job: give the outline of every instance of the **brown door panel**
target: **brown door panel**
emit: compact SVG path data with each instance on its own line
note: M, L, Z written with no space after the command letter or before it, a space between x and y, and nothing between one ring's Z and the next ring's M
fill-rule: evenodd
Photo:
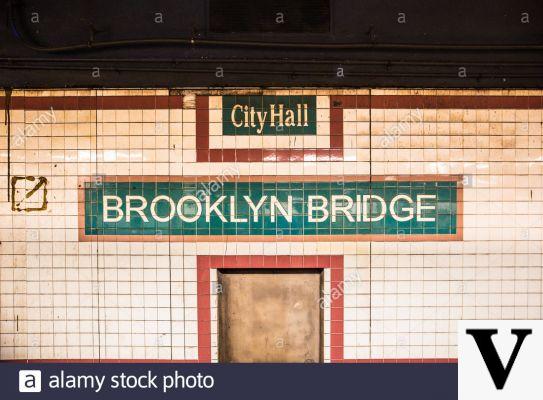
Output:
M322 270L293 270L267 269L262 271L248 270L220 270L218 276L221 289L219 296L219 362L322 362L322 313L319 300L322 294Z

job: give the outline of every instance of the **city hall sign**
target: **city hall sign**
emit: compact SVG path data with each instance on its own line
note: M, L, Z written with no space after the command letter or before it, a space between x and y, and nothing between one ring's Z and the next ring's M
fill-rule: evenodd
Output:
M232 240L268 241L273 240L378 240L387 241L462 240L462 190L459 177L441 176L412 178L394 177L349 177L314 176L310 177L233 177L218 182L207 177L129 177L125 176L82 182L79 189L80 203L79 231L81 240L177 240L181 241Z
M268 96L222 96L222 107L223 135L316 135L316 96Z

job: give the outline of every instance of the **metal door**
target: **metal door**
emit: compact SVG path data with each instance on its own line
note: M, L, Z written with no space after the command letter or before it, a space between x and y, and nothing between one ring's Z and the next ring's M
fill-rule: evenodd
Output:
M219 362L322 362L322 313L319 300L322 295L322 270L303 270L266 269L257 271L253 270L219 270L218 277L221 288L219 295Z

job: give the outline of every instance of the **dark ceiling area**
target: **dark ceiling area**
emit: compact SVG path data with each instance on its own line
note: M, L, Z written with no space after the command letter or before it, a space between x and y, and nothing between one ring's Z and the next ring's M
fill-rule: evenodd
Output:
M543 0L283 0L250 2L237 0L118 0L114 1L52 0L8 0L0 7L0 86L7 88L100 87L191 87L288 86L499 88L539 88L543 86Z

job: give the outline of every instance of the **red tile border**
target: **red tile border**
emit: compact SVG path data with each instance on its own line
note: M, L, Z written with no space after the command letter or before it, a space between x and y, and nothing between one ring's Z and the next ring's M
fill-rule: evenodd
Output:
M431 109L543 109L543 96L476 95L372 95L370 100L370 95L330 95L331 109L347 109L368 108L381 109L411 109L416 108ZM11 109L18 110L39 110L53 108L68 110L110 109L158 109L183 108L183 99L181 95L170 96L162 95L88 96L71 96L15 96L11 97ZM5 96L0 96L0 107L5 108ZM207 109L201 102L200 108Z
M108 359L22 359L4 360L0 360L0 363L24 363L28 364L33 363L76 363L93 364L98 363L102 364L125 363L159 363L163 364L172 363L198 363L198 360L194 360L172 359L112 359L106 358Z
M199 360L161 359L13 359L11 360L0 360L0 363L19 363L23 364L46 363L79 363L84 364L99 363L103 364L124 363L148 363L152 364L157 363L163 364L188 363L199 363ZM373 359L354 359L336 360L335 363L377 364L391 363L404 364L454 364L458 363L458 358L402 358L382 359L377 358Z
M196 96L196 156L197 162L292 162L315 161L343 161L343 107L343 98L347 96L330 96L330 148L326 149L272 149L209 149L209 96Z
M40 97L12 96L10 104L10 109L15 110L47 110L52 108L59 110L121 110L174 109L179 109L183 108L183 97L179 95L172 96L164 95L158 95L154 96L150 95L133 95L131 96L46 96ZM5 108L5 97L0 97L0 107Z
M229 268L257 269L262 268L315 268L320 269L331 268L330 289L339 287L343 281L344 256L340 255L314 256L293 256L283 255L275 256L237 255L235 256L197 256L197 295L198 329L198 362L211 363L211 328L210 305L210 269ZM343 362L343 293L339 291L337 298L331 297L330 346L331 350L330 357L332 362Z
M371 95L371 107L375 109L412 109L416 108L425 109L539 109L543 108L543 96L508 96L466 95L454 95L450 96L440 95Z
M399 363L397 364L454 364L458 363L458 358L389 358L391 359L383 358L371 358L369 359L349 359L342 361L345 363L370 364Z

